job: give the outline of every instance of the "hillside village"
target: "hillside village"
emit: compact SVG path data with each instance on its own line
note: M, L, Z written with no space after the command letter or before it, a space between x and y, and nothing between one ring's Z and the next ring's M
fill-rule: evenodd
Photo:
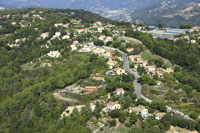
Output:
M155 132L160 131L164 132L170 130L176 131L175 127L179 127L190 132L198 132L199 128L195 121L200 119L193 110L199 111L198 107L192 107L191 111L192 115L181 109L185 104L183 97L187 97L187 90L180 87L181 85L174 75L178 66L161 57L154 54L149 51L146 46L141 43L136 42L131 37L127 37L127 28L132 26L128 23L119 23L110 21L102 22L98 20L94 20L94 22L88 22L83 18L74 17L74 11L66 13L68 17L60 21L52 19L53 17L47 13L48 11L38 9L36 10L30 9L23 13L19 13L0 14L0 19L8 23L1 22L2 28L0 31L1 37L4 47L11 51L19 51L24 49L21 54L27 54L27 58L26 62L21 61L20 69L24 72L32 73L26 77L40 74L40 70L47 69L45 73L55 72L61 70L60 77L55 73L50 76L55 77L59 80L54 82L45 77L41 83L47 80L53 84L54 89L49 92L55 100L62 104L62 110L55 112L58 116L57 120L64 121L70 120L78 115L84 117L88 112L87 121L80 120L88 129L94 132L115 132L123 130L126 132L131 132L146 125L148 128L155 127ZM154 101L149 102L139 98L137 93L138 89L136 83L142 87L141 95ZM41 88L44 86L44 88L33 93L42 97L42 92L47 93L46 89L50 86L43 84ZM31 48L38 47L34 51L30 51L36 56L28 58L29 54L25 52L29 44ZM124 58L128 58L128 66L132 72L126 70ZM172 118L177 119L177 125L169 122ZM46 102L41 102L37 105L43 107ZM179 102L179 106L174 106L173 102ZM15 30L6 30L10 27L15 27ZM76 75L72 78L67 78L68 75ZM137 74L139 78L135 77L131 72ZM176 94L180 96L176 99L173 98ZM182 125L181 121L185 121L186 126ZM63 64L69 65L59 69ZM76 76L80 77L75 80L71 81ZM176 109L168 110L171 106ZM179 115L180 108L183 115ZM194 102L195 97L189 101ZM169 93L174 95L169 98ZM30 43L34 40L36 44ZM195 33L190 33L192 37ZM39 113L39 117L43 116ZM65 72L67 75L63 75Z

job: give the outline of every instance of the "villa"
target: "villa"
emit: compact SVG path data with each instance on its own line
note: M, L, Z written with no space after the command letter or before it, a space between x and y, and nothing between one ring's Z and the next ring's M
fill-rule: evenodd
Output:
M107 108L106 106L107 110L109 110L110 111L120 109L121 107L121 105L116 102L110 102L108 103L107 104Z
M114 71L117 75L121 75L125 74L125 70L121 68L115 68Z
M143 107L133 107L135 108L131 108L129 112L129 113L136 112L136 114L140 115L139 114L145 119L148 117L148 109L146 109Z

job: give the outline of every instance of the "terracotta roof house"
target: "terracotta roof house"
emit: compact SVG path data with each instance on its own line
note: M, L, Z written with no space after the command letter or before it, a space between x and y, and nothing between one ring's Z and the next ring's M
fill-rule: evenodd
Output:
M113 50L108 50L107 52L114 54L116 52Z
M115 68L114 71L117 75L121 75L125 74L125 70L121 68Z
M128 53L129 52L131 52L135 49L131 48L127 48Z
M130 55L129 58L132 62L139 60L141 60L141 55Z
M114 110L122 108L121 107L121 105L116 102L109 102L108 104L107 102L107 107L106 108L111 111Z
M114 56L110 57L110 59L115 60L119 58L118 56Z
M86 86L85 88L86 92L97 92L98 90L98 86Z
M119 88L115 91L115 95L118 96L123 96L125 92L126 91L122 88Z
M111 69L118 63L115 61L111 61L111 60L106 63L108 64L110 69Z
M162 118L166 113L158 113L154 114L156 120L161 120Z
M132 112L137 112L135 113L139 115L140 114L145 120L148 116L148 109L146 109L143 107L133 107L135 108L131 108L129 112L131 113Z
M105 81L104 77L93 77L92 79L99 81Z

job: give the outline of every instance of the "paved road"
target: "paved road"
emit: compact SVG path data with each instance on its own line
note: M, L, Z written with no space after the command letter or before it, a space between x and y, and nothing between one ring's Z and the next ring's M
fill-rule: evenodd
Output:
M146 101L151 103L153 101L143 95L142 92L142 86L139 82L138 84L138 80L140 77L137 72L131 70L129 65L129 61L126 53L123 52L118 49L107 47L103 47L106 49L110 49L118 51L122 56L124 63L123 68L129 73L133 75L134 75L135 79L134 83L135 93L137 95L137 99L142 99L146 100ZM192 118L187 115L184 114L184 113L172 108L168 106L166 106L167 108L167 112L172 113L173 113L177 114L186 119L193 120Z
M140 78L139 74L136 72L131 70L129 65L129 61L127 55L123 52L119 50L117 50L122 56L124 63L123 68L129 73L133 75L134 75L135 79L134 83L135 93L137 95L137 99L144 99L149 102L151 102L153 101L149 99L142 94L142 87L141 83L138 83L138 79Z
M137 72L135 72L130 69L129 62L127 55L123 52L117 49L116 49L122 56L124 63L123 68L129 73L135 76L134 86L135 88L135 94L137 95L137 99L145 99L146 101L151 103L153 101L143 95L142 92L142 86L139 82L138 84L138 78L140 78L140 77ZM170 108L172 107L166 106L167 108L167 112L172 113L173 113L177 114L186 119L193 120L192 118L187 115L184 114L184 113L177 110Z
M122 56L124 63L123 68L129 73L133 75L134 75L135 79L134 83L135 93L137 95L137 99L144 99L149 102L151 102L153 101L143 95L142 92L142 86L139 82L138 84L138 80L140 77L137 72L135 72L130 69L129 62L128 58L126 53L123 52L118 49L108 47L104 47L102 48L109 49L110 49L118 51Z

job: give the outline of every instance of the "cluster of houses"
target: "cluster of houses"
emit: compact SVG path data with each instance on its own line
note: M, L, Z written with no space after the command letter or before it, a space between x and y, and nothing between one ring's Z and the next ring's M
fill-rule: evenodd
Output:
M161 118L167 113L162 112L154 113L155 114L151 114L147 111L149 110L143 106L139 106L137 107L130 107L128 110L129 113L135 112L138 116L139 115L144 119L146 119L150 116L155 116L153 117L157 120L161 120ZM117 110L121 109L121 105L119 103L115 102L108 102L106 106L107 112L114 111L112 110Z
M163 74L166 73L173 73L174 71L170 68L165 69L161 68L157 68L156 66L152 66L148 65L148 61L142 59L141 56L142 55L131 55L130 54L129 59L133 64L134 62L134 67L137 68L140 66L140 67L144 67L148 75L155 76L153 75L158 75L159 78L163 78Z

